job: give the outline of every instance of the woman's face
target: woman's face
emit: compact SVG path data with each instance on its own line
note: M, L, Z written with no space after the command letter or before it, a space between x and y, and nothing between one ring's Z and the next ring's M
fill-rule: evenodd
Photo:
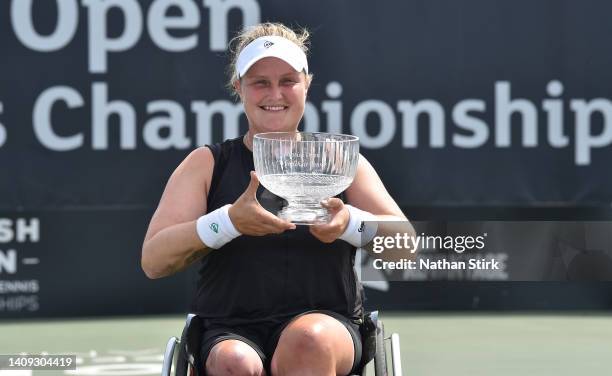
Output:
M306 96L309 84L306 75L302 72L297 72L288 64L282 60L274 57L268 57L260 60L251 67L240 81L236 83L236 88L241 98L249 124L249 128L254 134L263 132L284 131L296 131L300 120L304 112Z

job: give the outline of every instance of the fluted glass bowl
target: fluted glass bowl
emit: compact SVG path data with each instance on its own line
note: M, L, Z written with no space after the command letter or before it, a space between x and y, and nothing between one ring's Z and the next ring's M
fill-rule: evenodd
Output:
M303 132L271 132L255 134L253 141L253 151L255 170L262 185L271 192L287 200L288 205L279 211L278 216L294 223L308 225L329 222L330 216L327 209L321 206L321 201L343 192L352 182L356 172L359 155L359 146L358 137L350 135Z

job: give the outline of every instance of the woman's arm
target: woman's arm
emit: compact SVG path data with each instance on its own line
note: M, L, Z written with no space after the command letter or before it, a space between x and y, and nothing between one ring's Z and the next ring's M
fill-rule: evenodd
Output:
M401 210L395 201L389 194L377 173L368 161L362 156L360 156L359 165L357 173L354 181L347 191L347 200L351 205L375 215L378 225L375 237L388 236L395 237L397 233L401 236L415 237L416 233L413 227ZM403 258L414 258L416 254L405 251L399 252L392 252L386 251L375 256L388 261L397 261ZM371 242L363 247L371 252Z
M143 243L141 265L146 275L150 278L158 278L171 275L185 268L199 258L211 251L200 239L196 231L196 221L207 209L206 200L214 166L214 158L210 150L206 147L201 147L190 153L176 169L171 176L166 186L157 208L151 220Z
M415 236L415 230L392 197L388 193L377 173L368 161L360 155L356 174L352 183L346 191L347 203L373 215L372 221L376 221L378 225L376 236L394 236L398 234L410 236ZM326 205L333 215L331 222L323 225L311 226L311 233L323 242L331 242L343 235L348 226L350 215L349 211L341 200L331 198ZM395 260L397 253L389 252L380 256Z
M203 147L194 151L179 165L170 178L155 213L152 218L143 244L141 264L146 275L150 278L158 278L171 275L183 269L212 250L201 239L196 228L197 220L207 209L207 197L214 167L214 158L209 148ZM256 193L259 182L254 172L251 172L250 183L244 192L228 209L229 218L238 233L246 235L261 236L272 233L281 233L287 230L295 229L295 224L282 220L266 210L257 202Z
M405 216L395 201L389 194L377 173L364 156L360 155L356 174L352 184L346 191L347 203L348 203L362 210L372 213L381 221L398 221L407 220Z

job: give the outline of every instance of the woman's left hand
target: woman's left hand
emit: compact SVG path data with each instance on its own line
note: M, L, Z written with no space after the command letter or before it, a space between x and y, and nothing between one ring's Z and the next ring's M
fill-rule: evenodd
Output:
M325 243L331 243L340 237L345 231L349 221L349 211L344 205L343 201L338 198L329 198L321 203L323 207L327 208L331 216L331 219L329 223L314 225L310 226L310 231L313 236Z

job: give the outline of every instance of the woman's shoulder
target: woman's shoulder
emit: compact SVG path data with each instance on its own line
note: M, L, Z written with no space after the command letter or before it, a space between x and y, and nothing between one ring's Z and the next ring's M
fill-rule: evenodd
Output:
M214 158L212 150L207 146L201 146L189 152L191 153L185 158L184 164L185 163L191 166L195 167L214 166Z
M205 146L201 146L191 151L181 162L175 169L172 175L171 180L181 177L180 181L187 179L188 184L203 184L206 188L209 184L215 164L215 160L210 149Z

